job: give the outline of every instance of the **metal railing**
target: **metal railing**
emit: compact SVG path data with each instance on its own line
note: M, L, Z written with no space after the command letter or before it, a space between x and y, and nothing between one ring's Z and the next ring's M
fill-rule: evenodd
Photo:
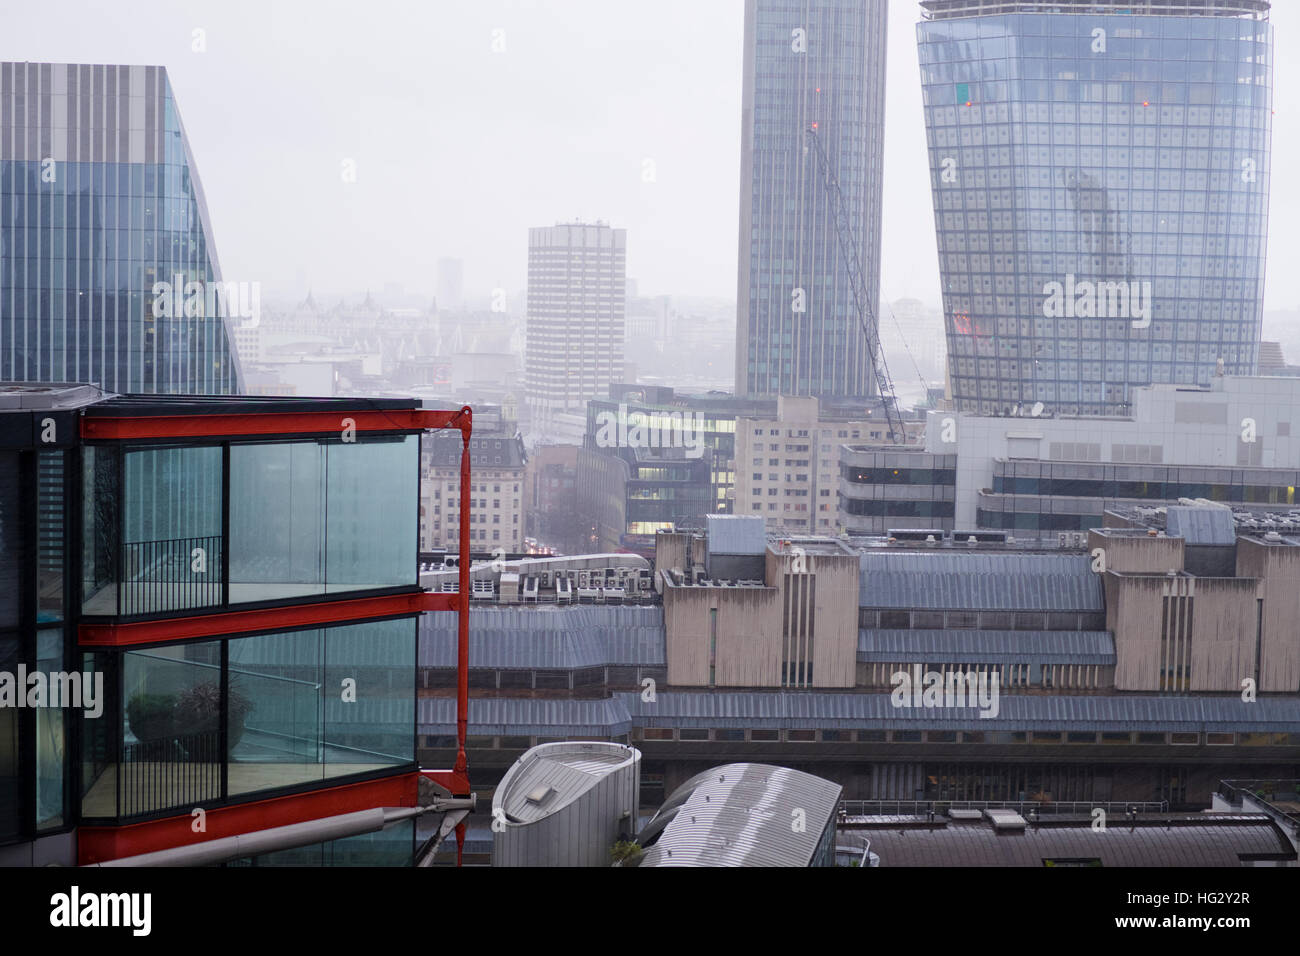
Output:
M1267 805L1273 812L1300 828L1300 812L1282 808L1278 803L1282 802L1300 804L1300 779L1261 779L1259 780L1241 780L1221 781L1216 791L1218 795L1231 805L1248 807L1243 798L1249 796L1259 803Z
M1034 811L1039 815L1076 815L1090 817L1094 809L1100 808L1108 814L1124 815L1131 811L1139 813L1168 813L1168 801L1067 801L1009 800L872 799L868 800L841 800L839 808L840 815L851 817L893 815L926 817L932 812L939 816L950 810L1010 809L1022 812Z
M219 605L223 598L222 563L223 542L220 535L148 541L123 543L123 572L118 595L118 613L125 616L167 610L176 610Z
M211 730L160 740L124 744L119 776L119 816L125 817L177 806L187 806L220 797L222 760L220 730Z

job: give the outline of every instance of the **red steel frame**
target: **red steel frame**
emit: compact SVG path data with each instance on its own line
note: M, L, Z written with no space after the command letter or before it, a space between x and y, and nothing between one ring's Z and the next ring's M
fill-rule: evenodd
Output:
M457 797L470 796L466 750L469 693L468 688L470 584L470 501L472 409L467 405L458 410L382 409L341 412L304 412L164 416L83 416L79 422L82 439L116 440L227 436L231 437L338 433L348 426L359 432L459 428L462 438L458 595L428 594L348 601L353 614L372 611L399 613L415 610L455 610L458 615L457 695L457 755L452 770L423 770L419 773ZM237 632L254 626L265 627L268 614L280 614L315 622L321 614L339 611L339 604L327 604L253 612L226 612L177 621L82 626L79 643L102 646L156 641L177 638L179 626L185 637ZM132 828L84 828L99 851L117 846L116 830L124 837ZM466 826L463 821L456 826L458 867L462 862ZM233 821L249 811L230 808L211 812ZM145 831L170 821L157 821L152 824L139 824L141 838L149 839ZM265 806L268 802L259 801L248 808ZM247 821L264 822L256 815ZM188 816L181 821L188 830ZM132 847L131 853L146 852Z
M462 437L462 448L459 503L460 511L458 583L457 734L458 746L455 764L451 771L439 770L423 771L423 775L449 791L454 797L470 796L466 750L468 707L469 617L471 603L470 582L470 502L472 410L468 405L455 412L424 412L429 416L438 418L440 422L427 424L427 428L459 427ZM466 827L463 821L456 825L457 853L457 867L462 864Z

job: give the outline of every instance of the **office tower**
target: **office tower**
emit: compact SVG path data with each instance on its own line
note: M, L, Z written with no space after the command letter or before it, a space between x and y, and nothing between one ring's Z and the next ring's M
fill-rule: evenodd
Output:
M463 261L455 258L439 258L437 265L437 277L436 298L438 310L442 312L459 310L463 303Z
M1046 411L1091 414L1123 412L1136 386L1152 383L1207 384L1221 361L1227 374L1254 374L1260 343L1270 174L1272 35L1266 0L1195 4L1172 0L1100 5L1088 0L1014 3L924 0L918 36L953 398L959 409L986 414L1042 403Z
M233 325L256 323L261 291L251 282L223 284L202 189L165 68L159 67L7 62L0 65L0 380L31 382L86 382L115 392L233 394L241 388L237 358L229 336Z
M626 286L626 232L599 221L530 228L525 362L527 399L536 419L569 409L582 409L588 399L604 396L610 384L622 380L624 353Z
M879 276L887 3L856 0L814 0L802 5L772 0L746 0L742 125L736 383L738 396L809 395L832 401L860 400L875 393L868 351L851 291L845 257L838 245L833 208L807 131L813 122L841 191L857 248L871 310L879 300Z

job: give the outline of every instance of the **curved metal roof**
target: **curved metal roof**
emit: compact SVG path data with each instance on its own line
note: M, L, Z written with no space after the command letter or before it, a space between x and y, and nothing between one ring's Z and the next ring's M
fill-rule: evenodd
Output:
M498 808L504 812L507 824L527 824L547 816L568 805L592 788L604 777L640 760L640 751L623 745L603 742L562 742L537 745L530 749L506 772L494 793L492 805L494 819Z
M658 813L642 833L646 840L662 827L657 840L647 848L639 866L808 866L834 813L843 788L838 784L800 771L765 764L737 763L717 767L693 777L671 794L660 814L671 817L664 827Z

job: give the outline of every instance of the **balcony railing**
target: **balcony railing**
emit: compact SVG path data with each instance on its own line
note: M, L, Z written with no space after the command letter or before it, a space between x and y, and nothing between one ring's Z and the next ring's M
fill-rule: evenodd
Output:
M120 815L125 817L177 806L193 805L220 797L222 761L220 730L211 730L167 739L124 744L120 777Z
M168 610L179 610L218 605L222 600L222 537L217 535L148 541L127 542L122 545L124 574L118 597L118 614L125 616Z

